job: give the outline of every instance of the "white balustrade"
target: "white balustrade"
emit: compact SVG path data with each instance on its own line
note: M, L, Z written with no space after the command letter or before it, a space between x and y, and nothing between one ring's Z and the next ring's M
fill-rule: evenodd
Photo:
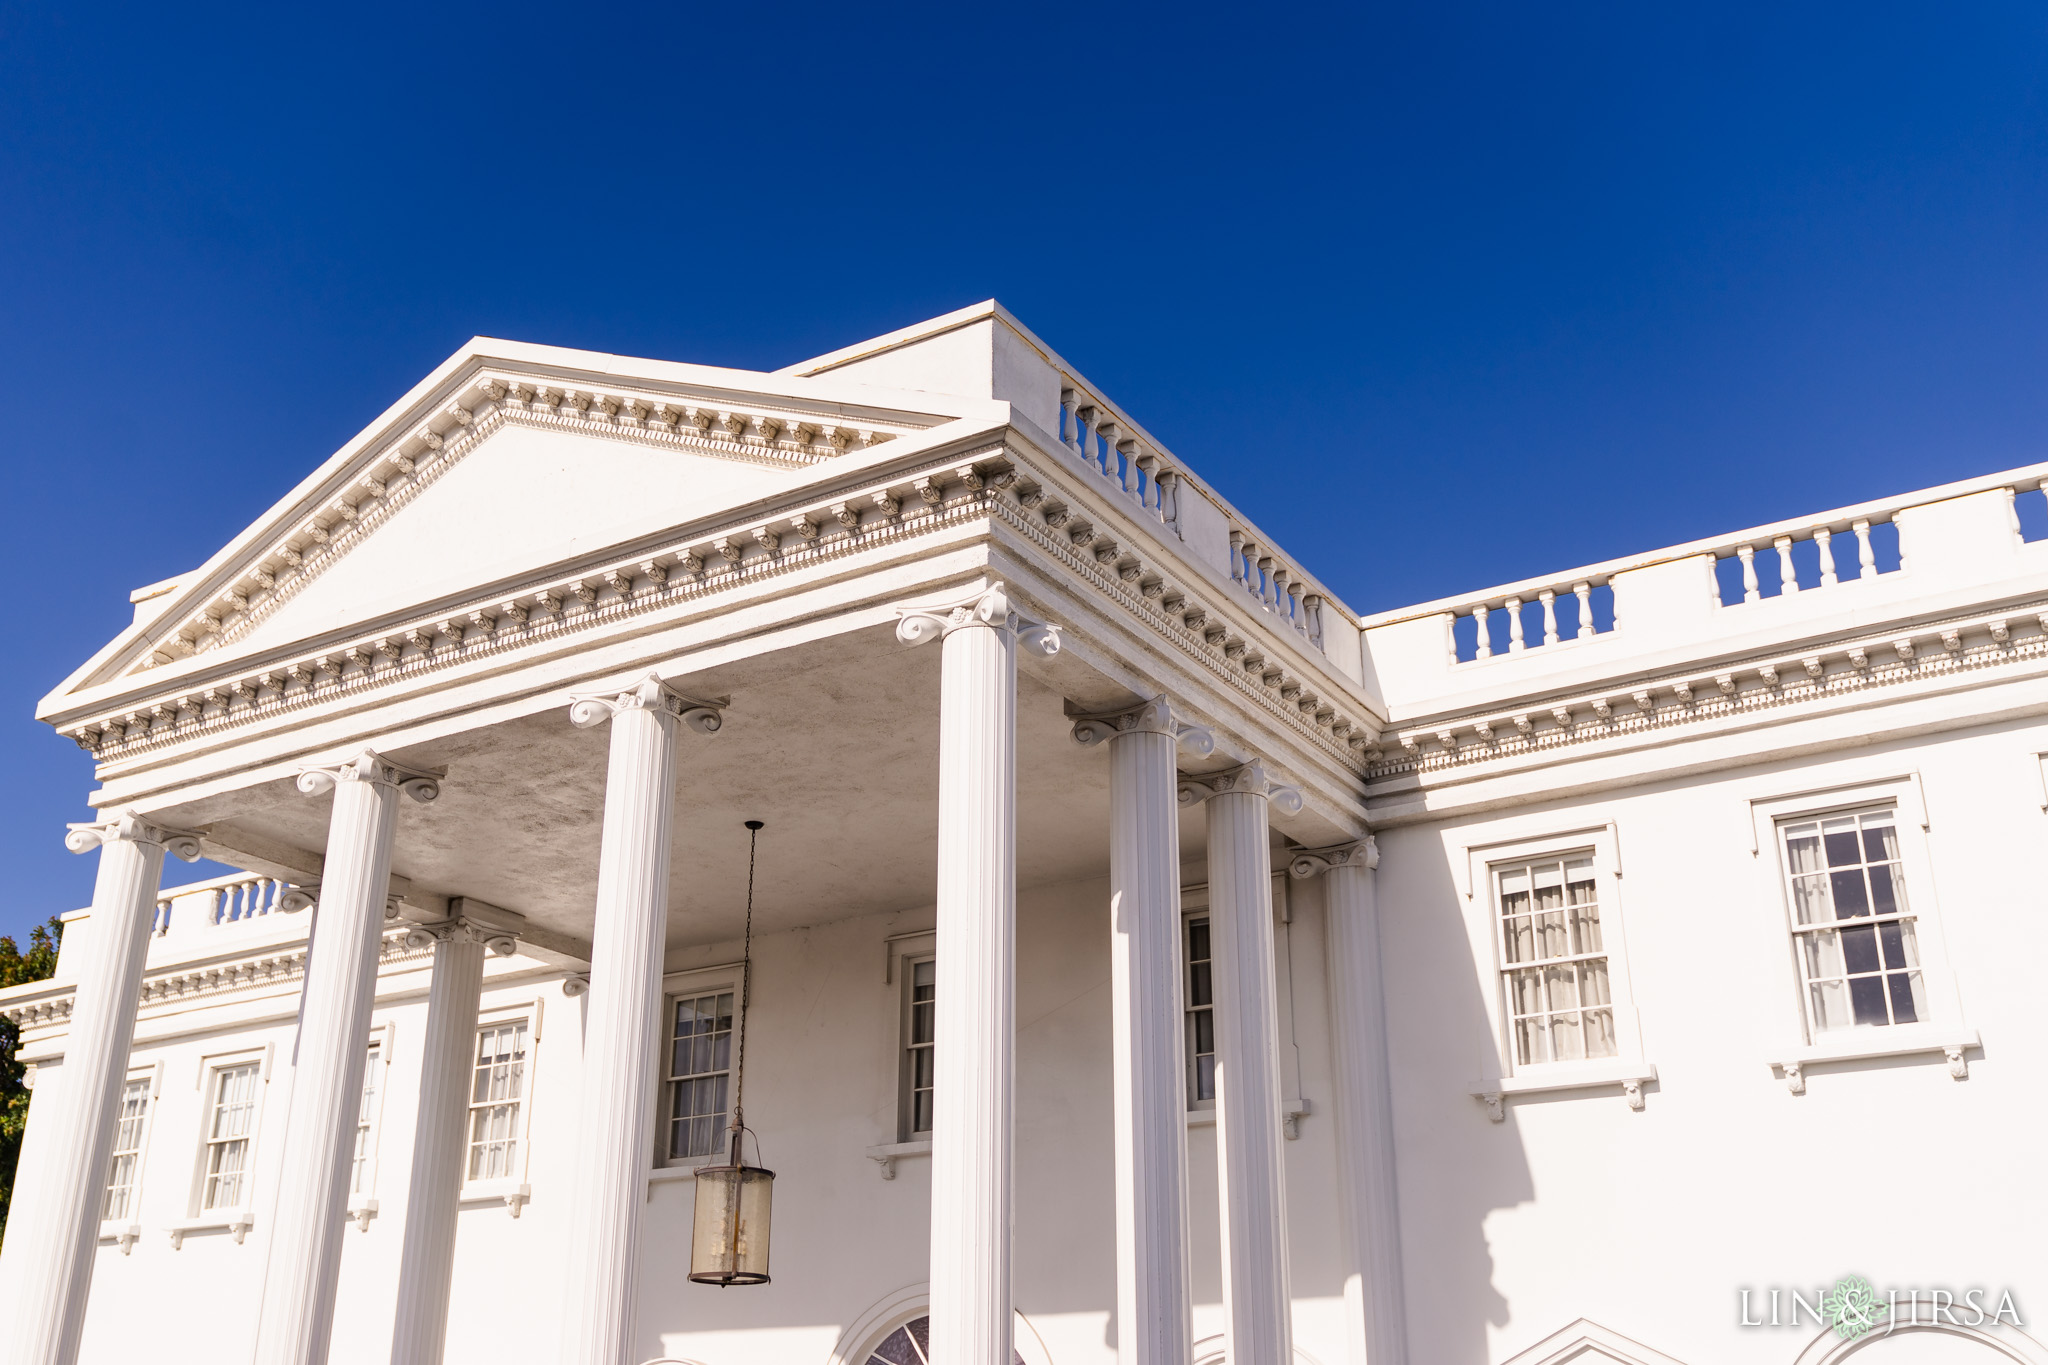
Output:
M1874 516L1854 516L1802 527L1776 527L1742 541L1713 548L1716 566L1714 600L1725 607L1758 602L1769 596L1789 596L1804 590L1834 587L1842 582L1832 541L1837 534L1853 534L1857 543L1857 571L1852 581L1868 580L1903 567L1903 559L1896 548L1896 532L1875 532L1874 528L1892 525L1888 513ZM1766 544L1777 559L1778 592L1765 594L1755 557ZM1798 562L1798 545L1812 542L1814 568L1803 572ZM1724 578L1718 567L1729 560L1739 564L1739 597L1732 569ZM1890 564L1880 564L1880 549Z
M1448 655L1452 664L1493 658L1498 654L1516 655L1565 642L1568 629L1572 640L1590 639L1613 629L1612 591L1605 574L1541 584L1526 584L1460 607L1449 613ZM1540 612L1539 639L1526 617ZM1461 641L1460 622L1471 620L1471 636ZM1564 623L1561 610L1575 614L1575 622ZM1496 646L1494 631L1503 629L1506 638ZM1494 618L1505 615L1504 629Z
M283 909L283 899L293 886L290 882L250 872L238 872L186 885L164 888L158 896L152 932L160 935L169 931L178 902L206 896L205 921L208 926L225 926L271 915Z
M1166 450L1080 380L1067 375L1062 388L1058 438L1082 470L1099 476L1107 489L1133 501L1144 516L1180 539L1184 537L1180 494L1189 477ZM1323 611L1327 598L1311 576L1283 557L1218 497L1209 497L1223 512L1227 527L1229 577L1254 603L1319 652L1324 648Z

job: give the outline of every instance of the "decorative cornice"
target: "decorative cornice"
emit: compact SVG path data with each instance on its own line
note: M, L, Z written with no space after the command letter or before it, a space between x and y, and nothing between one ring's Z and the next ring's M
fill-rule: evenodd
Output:
M260 951L244 957L164 970L146 975L137 1001L144 1010L154 1005L203 1001L268 987L289 985L303 980L308 948L302 943L280 950ZM75 1001L75 989L62 994L0 1008L0 1015L21 1029L62 1023L70 1017ZM427 956L410 942L409 929L382 935L379 964L407 963Z
M1059 627L1035 621L1012 609L1005 584L997 582L970 590L966 595L948 602L898 607L896 634L900 643L913 646L949 635L958 630L976 628L996 629L1011 633L1019 646L1050 657L1060 650Z
M1340 867L1355 867L1369 870L1378 868L1379 856L1374 838L1369 835L1362 839L1334 846L1296 851L1289 864L1290 875L1298 879L1309 879Z
M1246 668L1246 641L1168 577L1126 550L1113 566L1078 551L1060 528L1067 516L1057 489L998 445L900 471L872 492L828 494L775 515L784 521L801 513L820 527L820 534L771 555L744 537L759 519L719 527L615 563L631 571L630 595L620 594L604 561L569 578L534 576L527 585L407 624L390 625L347 642L211 680L193 680L155 704L144 700L63 730L102 761L148 753L183 741L417 679L425 674L568 637L847 556L947 531L983 516L1000 521L1075 577L1145 624L1183 656L1349 772L1365 773L1364 751L1375 730L1362 711L1347 714L1258 653L1256 674ZM945 499L934 506L907 495L920 476L944 486ZM732 538L737 557L724 557L713 547L720 538Z
M1603 693L1582 694L1511 714L1512 729L1499 711L1473 712L1389 730L1396 733L1403 753L1371 764L1368 781L1498 762L1553 750L1813 705L1847 696L2048 659L2048 600L2018 610L1978 613L1787 654L1776 653L1703 673L1670 675L1627 683ZM2015 628L2032 617L2041 633L2015 639Z
M191 610L179 627L133 667L137 672L172 658L221 647L245 635L489 438L507 425L557 429L735 459L779 470L818 465L850 449L869 449L922 428L904 421L845 423L826 413L773 413L757 403L741 407L545 384L522 378L484 373L472 377L446 407L364 460L343 489L298 521L234 581Z
M571 694L570 718L578 728L595 727L626 711L660 711L679 718L689 727L707 735L715 733L722 727L722 712L727 700L703 701L691 698L676 690L652 672L624 691Z
M337 764L303 766L298 771L296 785L301 794L316 795L336 788L339 784L361 782L396 787L417 802L425 804L438 798L445 771L413 768L382 757L372 749L364 748L352 759Z
M1210 728L1183 721L1170 699L1161 694L1135 708L1074 718L1072 733L1077 744L1086 747L1112 740L1125 734L1148 733L1166 735L1198 757L1206 757L1215 750L1215 736Z
M166 828L152 824L131 810L122 810L95 822L72 823L67 826L66 847L76 854L117 842L130 842L160 846L183 861L194 862L201 856L200 836L196 833Z
M1238 767L1211 774L1193 775L1181 774L1176 791L1181 805L1192 805L1227 794L1240 794L1264 797L1269 800L1273 809L1283 815L1292 815L1302 810L1303 800L1300 789L1275 782L1261 760L1255 758Z

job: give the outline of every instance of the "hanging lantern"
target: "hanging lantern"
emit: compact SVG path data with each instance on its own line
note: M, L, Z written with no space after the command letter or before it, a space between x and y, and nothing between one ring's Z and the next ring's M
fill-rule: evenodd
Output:
M773 1171L744 1164L742 1145L748 1131L743 1120L744 1049L747 1041L746 1016L751 990L751 929L756 841L764 822L753 820L744 822L750 833L749 872L738 1047L735 1059L729 1164L697 1168L689 1281L720 1286L769 1284L768 1272Z

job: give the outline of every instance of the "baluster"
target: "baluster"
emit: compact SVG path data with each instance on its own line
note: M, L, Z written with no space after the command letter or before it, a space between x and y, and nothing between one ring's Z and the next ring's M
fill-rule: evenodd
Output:
M1311 644L1320 651L1323 647L1322 611L1323 599L1320 594L1310 593L1303 598L1306 632Z
M1234 529L1228 532L1230 551L1230 569L1233 582L1243 583L1245 578L1245 560L1244 537L1241 532Z
M1288 571L1285 566L1276 564L1269 575L1275 612L1285 619L1291 619L1292 599L1290 595L1290 589L1298 591L1298 587L1290 584Z
M1476 658L1482 659L1491 657L1493 653L1490 638L1490 627L1488 622L1490 607L1481 603L1474 608L1473 616L1476 624Z
M1069 387L1062 387L1060 397L1060 428L1057 434L1062 445L1071 445L1078 430L1076 407L1078 396L1075 390Z
M1796 594L1800 589L1791 552L1793 541L1791 536L1778 536L1773 542L1778 558L1781 583L1781 593L1785 595Z
M1139 447L1135 439L1127 439L1119 443L1119 449L1124 457L1121 470L1121 490L1128 495L1140 495L1138 456Z
M1178 520L1178 509L1180 478L1178 474L1169 469L1160 474L1161 502L1161 519L1167 525L1173 528L1178 536L1180 532Z
M223 913L226 904L223 892L219 888L208 893L210 901L207 917L209 924L218 925L224 922Z
M1539 596L1542 607L1544 627L1544 645L1553 645L1559 642L1559 637L1555 607L1555 592L1550 589L1545 589L1540 592Z
M1578 638L1589 638L1596 634L1591 601L1591 586L1589 582L1582 581L1573 584L1573 592L1579 603L1579 612L1577 634Z
M1461 662L1459 658L1455 630L1458 618L1455 611L1444 615L1445 632L1445 643L1450 666L1455 667Z
M1519 597L1509 597L1506 602L1506 610L1508 614L1510 635L1509 654L1523 652L1526 648L1521 610L1524 601Z
M1075 450L1084 463L1093 465L1097 463L1093 447L1095 436L1093 420L1097 410L1092 404L1083 403L1075 412L1076 419Z
M1144 480L1137 491L1141 509L1156 515L1159 507L1158 458L1148 451L1136 458L1134 462Z
M1275 560L1269 555L1261 555L1257 562L1259 577L1259 596L1262 603L1268 610L1276 610L1273 575Z
M1100 462L1100 467L1105 477L1115 482L1119 478L1118 425L1113 418L1104 418L1097 423L1096 430L1101 437L1103 458Z
M1860 570L1859 577L1865 579L1876 577L1877 571L1874 550L1871 539L1870 531L1871 523L1867 519L1855 521L1851 527L1859 542L1859 560Z
M1814 538L1818 548L1820 561L1820 585L1824 587L1836 585L1838 581L1836 567L1831 546L1832 531L1824 526L1815 531Z
M1745 545L1738 548L1737 552L1742 565L1745 602L1757 602L1761 597L1754 561L1755 550L1753 546Z

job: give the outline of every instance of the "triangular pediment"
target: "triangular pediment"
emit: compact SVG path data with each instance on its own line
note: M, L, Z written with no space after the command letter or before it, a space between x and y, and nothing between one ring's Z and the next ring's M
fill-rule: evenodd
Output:
M477 339L455 355L201 568L155 590L134 624L77 672L44 703L199 657L260 653L556 564L575 561L774 494L820 475L820 469L970 417L988 417L998 405L925 393L901 393L841 380L771 375Z
M1503 1365L1684 1365L1681 1361L1590 1320L1581 1318L1513 1356Z

